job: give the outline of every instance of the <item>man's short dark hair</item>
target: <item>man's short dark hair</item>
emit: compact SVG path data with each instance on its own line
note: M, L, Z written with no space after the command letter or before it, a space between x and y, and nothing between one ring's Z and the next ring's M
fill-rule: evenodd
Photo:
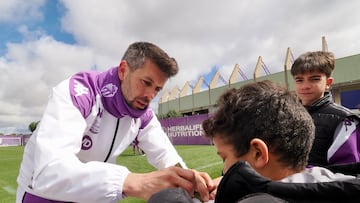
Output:
M131 44L126 51L123 56L122 60L126 60L132 70L142 67L146 60L150 60L159 67L162 72L169 78L177 74L178 70L178 66L176 60L173 58L168 56L166 52L159 47L151 43L147 42L136 42Z

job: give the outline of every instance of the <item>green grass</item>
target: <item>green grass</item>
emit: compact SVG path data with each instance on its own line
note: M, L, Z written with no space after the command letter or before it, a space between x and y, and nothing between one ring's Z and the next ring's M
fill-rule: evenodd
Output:
M22 157L24 147L0 147L0 203L11 203L15 202L15 193L17 186L16 180ZM178 152L184 160L189 168L207 172L213 178L217 177L221 174L222 166L221 159L216 154L215 146L201 145L189 145L185 146L175 146ZM122 153L117 159L117 163L128 167L130 171L142 173L155 170L147 161L145 156L134 156L131 148L130 147ZM123 203L145 203L145 201L135 198L128 198L119 202Z
M15 202L15 194L17 186L16 180L22 157L24 147L0 147L0 202L3 203L10 202Z

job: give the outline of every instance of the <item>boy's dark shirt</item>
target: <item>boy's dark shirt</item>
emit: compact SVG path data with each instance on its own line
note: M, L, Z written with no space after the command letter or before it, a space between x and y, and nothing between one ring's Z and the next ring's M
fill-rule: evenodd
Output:
M290 183L273 181L258 174L250 165L243 161L240 161L236 163L227 171L219 184L215 200L216 203L228 203L237 202L241 199L250 194L257 193L266 193L288 202L317 202L315 203L322 202L359 202L360 196L360 179L358 178L351 179L340 181L341 180L336 180L328 182L304 183Z

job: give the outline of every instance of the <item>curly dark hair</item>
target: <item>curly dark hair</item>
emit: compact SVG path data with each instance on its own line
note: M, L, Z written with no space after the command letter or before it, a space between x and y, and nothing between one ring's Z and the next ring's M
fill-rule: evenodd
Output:
M247 153L249 149L251 140L255 138L259 138L267 144L269 151L277 155L280 161L283 165L297 170L302 169L306 166L309 154L314 137L314 125L311 117L303 106L285 87L267 80L244 85L238 89L230 89L222 94L217 103L217 109L213 115L204 121L202 125L206 137L211 138L219 136L229 144L233 144L238 156L241 156Z
M122 60L126 60L132 70L142 67L146 60L150 60L157 65L164 74L169 78L177 74L178 72L178 66L176 60L173 58L168 56L166 52L157 46L151 43L147 42L136 42L131 44L123 55Z

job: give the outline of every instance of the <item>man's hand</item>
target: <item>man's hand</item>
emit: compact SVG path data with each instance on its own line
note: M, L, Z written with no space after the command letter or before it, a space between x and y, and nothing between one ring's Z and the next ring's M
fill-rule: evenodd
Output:
M221 176L219 177L214 179L213 181L214 187L210 193L210 199L215 199L216 194L218 187L219 184L223 176Z
M199 200L206 202L210 200L212 200L216 197L213 195L211 195L211 192L216 189L216 186L215 186L213 181L209 175L205 172L199 172L195 170L191 170L194 172L195 176L195 191L197 191L200 195L200 197L196 197L201 199Z
M130 173L125 180L123 187L123 193L127 196L136 197L148 200L154 193L158 192L163 189L168 188L180 187L186 190L189 194L193 194L195 190L199 180L197 180L199 177L191 170L183 169L179 167L172 166L161 170L143 174L134 173ZM201 191L204 192L203 186L200 186Z

